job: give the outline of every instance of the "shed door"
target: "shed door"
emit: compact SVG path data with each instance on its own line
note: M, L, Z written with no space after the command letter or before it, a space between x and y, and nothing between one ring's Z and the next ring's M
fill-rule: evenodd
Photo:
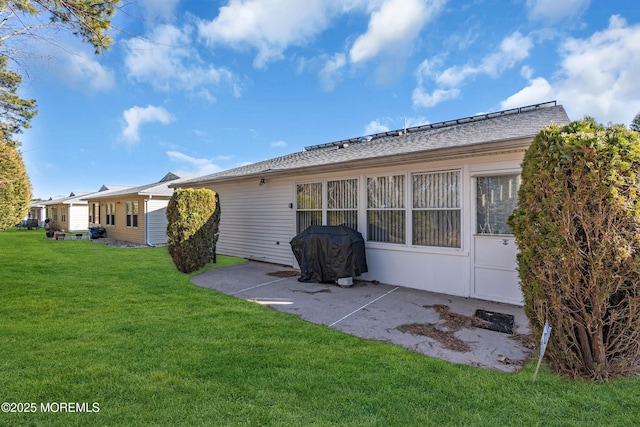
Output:
M480 176L476 177L476 200L473 275L473 297L521 305L523 300L516 268L516 259L517 249L514 237L506 221L517 206L517 194L520 181L519 174Z

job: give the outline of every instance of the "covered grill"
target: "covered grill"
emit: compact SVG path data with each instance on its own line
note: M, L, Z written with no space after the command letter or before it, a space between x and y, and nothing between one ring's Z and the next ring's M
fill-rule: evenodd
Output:
M292 239L290 243L294 254L301 270L301 276L298 280L302 282L332 282L340 279L356 277L368 271L366 259L364 239L360 233L350 227L342 226L330 226L312 225Z

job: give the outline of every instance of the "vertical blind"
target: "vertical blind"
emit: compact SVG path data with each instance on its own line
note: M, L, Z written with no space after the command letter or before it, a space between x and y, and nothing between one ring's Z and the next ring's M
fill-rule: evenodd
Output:
M370 241L393 243L405 243L406 239L405 182L405 175L394 175L392 176L371 177L367 178L367 239Z
M412 178L413 207L412 220L412 241L414 245L446 247L461 247L460 171L447 171L434 173L414 174Z
M345 179L347 180L327 181L327 225L345 225L357 230L358 206L358 183L357 179Z
M296 211L297 234L303 231L311 225L322 224L322 208L323 204L322 193L322 183L305 183L296 185L296 201L297 213Z

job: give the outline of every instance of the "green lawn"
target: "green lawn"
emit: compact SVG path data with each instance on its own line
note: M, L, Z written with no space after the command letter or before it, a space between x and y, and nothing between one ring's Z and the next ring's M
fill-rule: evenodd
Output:
M0 402L36 403L37 413L0 413L0 425L91 425L112 426L165 425L400 426L458 425L481 426L561 425L565 426L640 425L640 379L598 384L569 381L557 377L543 367L536 383L532 383L535 360L520 373L510 374L452 364L422 356L392 345L366 341L265 307L191 285L189 277L176 271L165 248L118 249L84 240L59 241L45 240L43 230L0 232ZM97 404L99 412L86 413L40 412L42 402L57 410L62 402ZM219 266L243 260L219 256Z

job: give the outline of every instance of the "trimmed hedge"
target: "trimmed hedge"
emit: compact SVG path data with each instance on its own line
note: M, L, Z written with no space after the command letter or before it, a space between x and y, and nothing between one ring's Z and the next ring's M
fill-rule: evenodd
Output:
M546 353L553 369L565 376L602 381L637 374L640 367L640 198L640 144L637 133L617 125L605 127L588 118L562 127L550 127L540 132L526 152L523 163L522 182L519 192L519 205L509 221L519 246L518 267L525 304L532 330L540 336L545 320L549 321L552 329Z
M178 270L184 273L188 273L198 270L210 262L215 262L216 258L215 248L217 241L220 216L220 206L218 194L208 189L178 189L173 194L167 207L167 214L168 224L167 228L169 252Z

